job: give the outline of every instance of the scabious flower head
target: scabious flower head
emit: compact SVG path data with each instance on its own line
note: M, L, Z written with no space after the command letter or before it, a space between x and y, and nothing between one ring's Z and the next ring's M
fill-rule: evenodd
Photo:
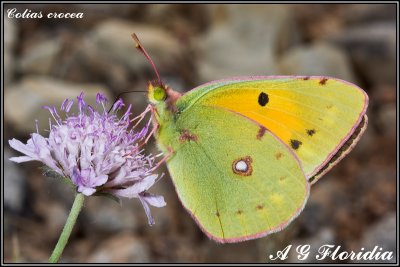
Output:
M59 115L55 107L46 106L56 123L50 123L49 137L45 137L37 133L32 133L30 138L25 145L20 141L15 139L9 140L10 147L26 155L9 159L18 163L29 161L40 161L57 173L70 179L78 191L87 196L103 193L111 194L116 197L138 198L142 203L149 220L150 225L155 224L150 212L149 204L156 207L166 206L163 197L151 194L146 191L157 181L158 175L153 173L155 158L151 155L143 155L143 151L139 149L139 142L144 140L149 128L149 124L139 131L130 127L131 104L126 110L122 117L118 118L116 114L125 105L121 99L114 104L108 113L105 107L107 101L106 97L99 93L96 98L99 111L86 104L82 93L77 97L78 111L77 115L69 113L74 101L66 99L62 104L60 110L66 114L64 121Z

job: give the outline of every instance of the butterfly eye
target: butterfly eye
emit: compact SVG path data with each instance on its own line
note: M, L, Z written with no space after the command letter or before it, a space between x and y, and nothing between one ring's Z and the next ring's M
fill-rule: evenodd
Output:
M158 101L162 101L166 99L166 92L164 88L160 87L155 87L154 90L153 95L154 99Z

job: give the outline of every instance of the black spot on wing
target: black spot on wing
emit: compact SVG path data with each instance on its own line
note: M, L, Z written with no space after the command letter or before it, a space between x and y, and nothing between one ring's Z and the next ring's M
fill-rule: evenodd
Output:
M320 85L325 85L327 83L328 79L326 78L322 78L319 82Z
M260 94L258 98L258 102L260 106L267 106L265 105L269 102L269 98L267 94L263 92L261 93Z
M316 132L316 130L314 129L307 129L306 131L309 136L313 136Z
M294 139L291 139L290 142L291 147L296 150L299 149L299 148L302 144L302 142L298 140Z

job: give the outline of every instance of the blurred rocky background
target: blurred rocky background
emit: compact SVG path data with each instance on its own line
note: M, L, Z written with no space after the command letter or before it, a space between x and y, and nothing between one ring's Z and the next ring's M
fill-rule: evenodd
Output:
M18 165L6 159L19 154L8 148L8 140L14 137L25 141L35 129L35 119L39 120L39 129L43 133L48 126L48 111L39 108L44 105L59 105L65 97L74 98L83 90L88 98L93 100L96 92L101 91L113 100L120 92L146 90L146 81L155 78L150 66L141 54L135 50L130 34L135 31L153 58L164 81L176 90L184 92L204 82L236 75L320 75L338 77L357 84L370 95L369 127L355 150L312 188L310 198L302 214L286 230L261 239L237 244L220 245L209 240L199 229L180 204L168 174L151 191L165 196L167 207L152 210L157 224L148 226L144 211L138 200L124 201L121 206L107 199L92 197L87 200L61 262L111 262L115 263L156 262L268 262L270 254L289 245L310 244L312 252L324 244L340 245L342 250L359 252L362 248L371 250L376 246L396 252L396 65L396 6L392 4L322 4L240 5L160 4L39 4L23 5L5 4L5 10L15 8L22 13L26 9L46 15L51 12L83 12L83 19L21 19L4 17L4 85L5 146L4 157L4 254L6 262L46 262L64 224L74 197L74 192L64 184L42 176L38 163L32 162ZM146 105L146 96L142 93L130 93L123 97L132 104L136 113L140 113ZM287 262L298 262L296 253L290 253ZM311 255L306 262L316 262ZM153 146L148 150L157 153Z

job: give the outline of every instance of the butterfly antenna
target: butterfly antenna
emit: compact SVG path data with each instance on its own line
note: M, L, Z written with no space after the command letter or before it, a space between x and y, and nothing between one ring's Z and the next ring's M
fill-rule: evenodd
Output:
M147 91L125 91L120 93L119 93L115 99L113 103L109 109L107 113L111 113L110 112L112 109L115 103L120 99L122 95L129 93L139 92L142 93L147 93Z
M135 33L134 32L131 36L135 42L135 47L145 56L148 61L152 66L155 73L158 79L158 81L161 85L161 80L155 65L153 61L144 48L141 43L139 39Z

